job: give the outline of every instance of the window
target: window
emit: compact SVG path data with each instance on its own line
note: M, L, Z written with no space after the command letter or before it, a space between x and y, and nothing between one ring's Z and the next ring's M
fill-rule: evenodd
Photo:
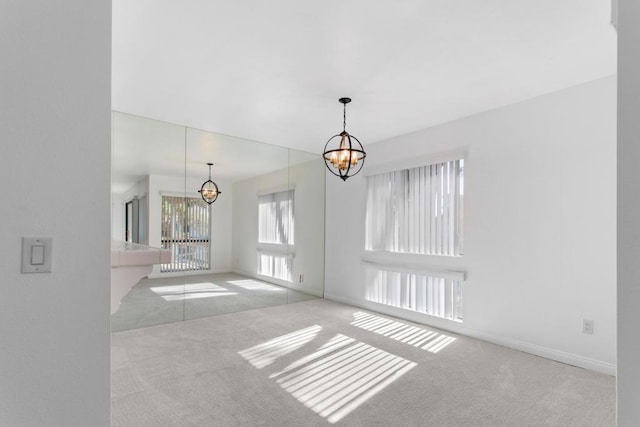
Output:
M369 176L367 182L366 234L365 249L371 251L383 251L405 253L443 255L453 256L462 255L463 185L464 160L460 159L409 169Z
M366 271L367 286L366 291L366 299L370 301L456 321L462 321L462 283L463 275L444 277L437 273L418 273L367 266Z
M445 274L418 266L407 269L406 265L417 262L415 255L431 255L460 256L463 252L463 208L464 160L460 159L370 176L367 179L365 242L365 251L394 253L394 255L367 255L374 258L385 258L385 262L366 262L365 300L456 321L462 321L462 283L465 276L463 272L449 272Z
M260 195L258 199L258 257L257 270L258 274L291 283L292 269L292 261L293 255L291 250L294 243L294 211L293 207L294 197L294 189Z
M192 197L168 196L162 195L161 229L161 243L163 249L170 249L172 253L172 263L161 264L161 272L173 272L195 270L208 270L210 255L210 206L200 198Z
M282 280L290 283L292 279L292 256L288 254L271 253L267 251L260 251L258 254L258 274L269 277Z
M294 196L294 190L280 191L259 196L259 243L284 244L294 244L293 202Z

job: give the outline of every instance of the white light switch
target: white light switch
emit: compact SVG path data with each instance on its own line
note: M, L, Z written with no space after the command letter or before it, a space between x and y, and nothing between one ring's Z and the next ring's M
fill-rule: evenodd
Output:
M45 251L44 253L45 246L43 245L34 245L32 246L31 247L31 265L43 265L45 261Z
M52 238L32 238L22 237L22 273L40 273L51 272L52 248Z

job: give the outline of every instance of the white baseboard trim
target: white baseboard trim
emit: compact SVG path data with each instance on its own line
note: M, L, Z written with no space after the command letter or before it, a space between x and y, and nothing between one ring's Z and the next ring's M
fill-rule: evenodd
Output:
M323 298L324 294L322 290L316 290L307 288L297 283L293 282L289 283L281 280L245 271L238 269L233 269L232 273L253 278L257 280L263 281L269 283L288 289L320 298Z
M611 363L601 361L525 342L468 328L461 323L433 317L375 303L343 297L325 292L324 298L330 300L391 316L437 328L462 335L478 339L498 345L571 365L614 376L616 375L616 365Z

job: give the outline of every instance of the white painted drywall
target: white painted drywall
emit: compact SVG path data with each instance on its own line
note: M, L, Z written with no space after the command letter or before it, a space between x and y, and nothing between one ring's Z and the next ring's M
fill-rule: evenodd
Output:
M460 258L424 257L421 262L429 266L444 266L467 271L468 279L464 285L464 322L460 324L400 310L385 310L390 313L454 330L555 359L611 373L615 369L616 305L616 241L615 237L616 175L616 79L610 77L365 147L368 153L364 170L445 151L461 149L468 151L465 169L464 256ZM364 302L363 274L360 262L364 253L365 177L363 172L344 182L327 174L326 255L326 298L377 309L384 307ZM594 320L595 334L588 335L581 333L582 318Z
M288 177L287 170L283 169L272 173L233 183L233 191L235 196L233 200L233 211L232 232L233 236L232 249L232 260L234 272L252 277L257 277L257 252L258 226L258 195L271 191L282 191L288 189ZM286 151L282 154L286 156Z
M234 183L233 218L233 271L237 273L265 279L257 274L258 202L258 195L271 191L282 191L290 188L294 188L294 244L291 250L295 255L293 259L292 282L289 287L317 296L323 296L324 275L324 163L318 159L292 166L288 169L278 171L250 179ZM299 279L301 274L305 277L301 284Z
M2 202L0 206L0 287L0 426L108 426L110 422L110 347L109 317L110 261L110 85L111 1L89 2L78 0L62 0L54 2L0 2L0 51L3 59L0 76L0 181L2 185ZM53 272L24 275L20 273L21 236L45 236L53 238Z
M324 198L325 184L324 176L325 170L324 162L319 158L312 161L290 166L289 171L289 180L291 188L295 188L294 198L295 246L295 256L292 273L293 282L291 286L295 289L314 295L322 297L324 289L324 214L325 202ZM299 282L302 274L303 281Z
M617 408L618 426L623 427L637 426L640 418L640 334L637 329L640 303L640 201L638 188L640 179L640 72L640 2L628 0L620 0L618 12L618 140L618 208L617 218L618 258L618 323Z

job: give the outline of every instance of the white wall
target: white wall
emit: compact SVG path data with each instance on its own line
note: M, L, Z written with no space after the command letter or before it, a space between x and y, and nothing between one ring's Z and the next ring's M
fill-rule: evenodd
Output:
M637 426L640 419L640 344L638 329L638 315L640 304L640 223L640 200L638 196L638 186L640 182L640 99L640 25L640 2L628 0L619 0L618 46L618 179L618 344L617 383L617 405L618 427Z
M324 278L324 251L323 247L324 237L324 164L319 160L294 165L289 168L246 180L234 183L233 218L233 269L236 273L257 277L258 204L258 194L262 194L266 191L282 191L288 188L294 188L294 214L295 218L294 253L292 276L293 282L288 285L295 289L318 296L323 296ZM304 280L300 284L299 277L304 274Z
M385 309L386 313L400 315L562 361L610 373L615 369L616 306L615 173L616 78L611 77L365 147L368 153L364 170L407 159L457 149L468 151L465 169L464 256L460 258L424 257L421 262L431 267L440 265L467 271L468 278L464 285L464 323L460 324L400 310ZM328 174L327 181L326 283L325 294L327 298L377 309L384 307L363 301L363 272L360 266L364 245L365 179L362 173L344 182ZM595 333L589 336L581 332L582 318L594 320Z
M295 231L295 258L293 264L292 276L293 280L292 287L307 293L318 296L323 296L324 288L324 214L325 202L324 198L325 184L324 178L325 170L324 162L319 158L315 160L291 166L289 170L289 178L290 186L295 189L294 211ZM300 275L303 275L303 282L299 281Z
M110 421L109 249L110 245L110 83L111 1L60 0L55 2L8 1L0 2L0 52L3 58L0 76L0 179L3 199L0 205L0 266L2 295L0 302L0 426L108 426ZM53 273L20 274L21 236L47 236L53 238Z
M232 232L233 236L232 249L232 259L233 271L240 274L256 277L257 263L258 215L258 196L261 191L282 191L288 188L288 177L287 170L283 169L269 174L233 183L233 191L235 196L233 200L233 213Z

